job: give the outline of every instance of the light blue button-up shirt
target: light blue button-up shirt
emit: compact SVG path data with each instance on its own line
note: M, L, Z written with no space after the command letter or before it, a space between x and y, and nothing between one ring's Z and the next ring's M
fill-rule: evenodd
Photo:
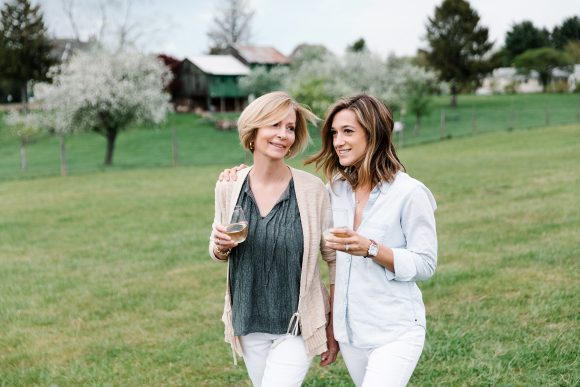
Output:
M392 249L394 254L394 273L377 263L372 259L337 251L336 277L333 314L334 333L337 340L362 348L374 348L390 342L415 325L426 327L425 310L421 292L415 282L430 278L435 271L437 260L437 240L434 214L436 203L432 193L422 183L403 172L399 172L392 183L381 183L374 188L364 209L363 218L357 232L362 235ZM346 209L350 227L354 222L355 195L347 181L335 180L332 189L328 188L331 198L333 211Z

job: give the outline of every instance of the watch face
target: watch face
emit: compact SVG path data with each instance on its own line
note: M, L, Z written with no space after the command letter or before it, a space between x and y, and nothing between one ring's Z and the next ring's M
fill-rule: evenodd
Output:
M368 253L371 256L376 256L378 252L378 245L377 245L374 243L373 243L369 246Z

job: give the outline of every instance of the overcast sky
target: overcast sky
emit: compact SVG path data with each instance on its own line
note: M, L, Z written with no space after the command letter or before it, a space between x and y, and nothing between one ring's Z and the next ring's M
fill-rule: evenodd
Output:
M347 45L362 37L372 51L384 56L394 52L397 56L414 54L419 47L425 47L425 23L442 0L248 0L255 13L252 26L252 44L274 46L285 54L290 54L295 46L302 43L323 44L337 54L342 53ZM206 35L212 20L212 15L223 0L134 0L130 18L136 22L137 31L140 36L138 43L141 48L150 52L169 54L180 58L206 53L209 44ZM544 27L550 30L568 17L580 14L580 1L573 0L471 0L470 4L479 14L483 25L489 28L490 38L498 47L503 44L506 32L512 24L530 19L537 27ZM63 0L32 0L42 5L50 33L57 37L73 37L71 25L63 10ZM75 0L75 15L82 39L96 33L103 21L95 0ZM106 25L112 25L114 19L124 14L120 6L115 13L109 12Z

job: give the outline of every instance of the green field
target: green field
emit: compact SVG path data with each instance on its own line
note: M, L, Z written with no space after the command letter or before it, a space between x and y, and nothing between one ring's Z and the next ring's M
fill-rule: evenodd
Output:
M0 271L0 386L166 386L249 386L243 364L233 367L229 346L223 342L222 310L226 267L209 260L206 247L213 213L213 186L221 167L244 159L235 134L181 127L192 132L182 146L185 167L154 168L170 164L170 144L165 132L157 130L122 133L114 168L98 171L105 147L88 146L100 138L94 135L75 136L70 143L72 177L41 176L58 170L58 163L32 170L33 179L11 172L17 165L17 149L11 155L5 142L0 149ZM400 153L410 173L430 186L438 201L439 266L433 279L421 284L428 313L427 344L410 385L419 386L579 386L580 282L580 124L524 130L503 131L407 148ZM307 377L307 386L350 386L349 378L341 361L327 369L313 366ZM37 161L47 163L58 149L54 140L45 138L30 149L31 166Z
M441 139L457 138L491 132L580 123L580 94L530 94L532 95L459 96L459 107L452 109L448 108L449 96L434 97L431 113L425 117L418 133L413 130L413 117L404 116L405 130L403 136L396 135L395 140L400 147L435 142ZM209 121L187 114L171 114L164 125L158 128L133 128L120 134L117 141L113 167L106 170L117 170L172 166L172 127L176 133L180 165L187 166L231 165L244 161L245 157L240 147L237 132L218 132ZM59 144L57 138L45 134L27 147L29 169L21 172L19 162L19 145L17 139L10 137L4 129L0 112L0 181L34 177L50 176L59 174ZM103 162L105 151L105 138L93 133L83 133L67 137L67 152L70 174L79 174L103 170ZM319 147L320 140L316 129L312 128L313 142L310 152ZM441 128L441 111L445 115L445 127ZM400 119L399 112L395 112L396 119Z

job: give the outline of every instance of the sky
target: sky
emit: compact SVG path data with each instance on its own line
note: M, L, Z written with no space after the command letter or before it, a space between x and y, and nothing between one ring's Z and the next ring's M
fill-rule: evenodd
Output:
M364 38L370 50L382 56L393 54L400 56L414 55L417 49L426 47L425 37L425 24L441 0L247 0L255 12L251 30L251 43L257 45L272 46L288 56L296 46L303 43L322 44L338 55L343 53L346 47L360 38ZM213 15L224 0L133 0L129 15L138 47L147 52L170 54L180 59L206 53L209 45L206 34L212 22ZM479 14L481 24L489 28L490 40L495 42L495 49L503 45L506 33L514 23L530 20L538 27L551 30L569 16L580 15L580 3L576 0L470 0L470 4ZM103 22L96 0L72 0L74 4L73 12L81 38L97 34ZM31 0L41 4L49 31L54 37L73 37L71 24L63 9L63 4L70 0ZM123 19L127 8L121 5L112 5L106 15L105 26L111 26ZM128 0L105 0L120 4Z

